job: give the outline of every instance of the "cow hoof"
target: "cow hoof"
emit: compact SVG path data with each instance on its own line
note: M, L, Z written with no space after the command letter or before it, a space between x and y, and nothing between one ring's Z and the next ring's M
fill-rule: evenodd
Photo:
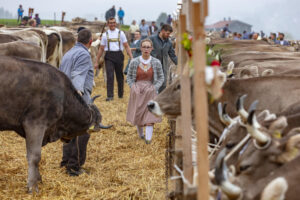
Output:
M39 193L39 190L37 184L36 186L30 187L28 187L28 194L33 194L33 191L35 191L35 193Z

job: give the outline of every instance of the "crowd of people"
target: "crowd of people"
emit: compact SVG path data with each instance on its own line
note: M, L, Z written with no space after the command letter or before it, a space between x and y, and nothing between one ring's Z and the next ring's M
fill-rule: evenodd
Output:
M23 16L24 12L23 6L20 3L18 10L17 9L18 17L17 21L19 24L19 20L20 22L19 26L22 27L24 27L28 25L32 27L39 27L41 24L41 20L38 13L36 13L34 18L32 18L32 13L29 13L28 16Z
M275 44L286 46L288 46L290 45L288 41L286 40L285 39L285 34L280 32L278 34L271 32L269 36L269 38L263 31L257 32L248 32L245 30L244 29L243 33L239 33L230 31L229 26L229 24L226 24L223 28L221 32L221 37L223 38L227 38L231 36L232 33L232 38L235 40L267 40L272 43Z
M94 68L99 67L97 62L103 54L105 63L107 78L106 84L107 94L106 102L114 101L114 77L116 75L118 91L118 98L122 99L124 95L124 74L127 75L126 81L130 88L130 95L127 112L126 120L137 128L137 136L145 141L146 144L150 144L152 139L154 124L161 122L161 118L154 116L147 108L147 102L151 100L166 88L167 78L169 67L168 56L177 65L177 58L173 46L169 38L173 30L171 26L167 23L158 28L154 21L148 26L145 20L141 20L141 26L137 25L135 19L130 26L131 38L127 38L124 32L117 27L114 6L106 12L108 30L102 34L101 41ZM90 30L84 28L83 30L78 30L78 37L76 45L65 54L59 69L69 77L77 91L88 104L90 102L92 90L92 83L94 79L91 57L88 50L92 42L92 38ZM85 162L87 146L89 138L88 133L82 136L74 138L70 143L63 146L63 156L61 166L67 168L67 173L71 176L77 176L84 172L81 167ZM124 50L127 53L129 60L125 71L123 71L124 63ZM122 21L118 13L119 25ZM121 13L121 17L124 17L124 13Z

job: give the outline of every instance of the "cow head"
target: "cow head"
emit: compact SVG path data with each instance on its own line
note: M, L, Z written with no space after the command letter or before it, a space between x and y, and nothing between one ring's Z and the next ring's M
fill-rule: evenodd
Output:
M286 117L280 117L269 125L268 127L263 127L257 122L255 118L254 111L249 114L247 129L253 138L249 143L246 149L240 158L237 166L239 177L243 182L247 182L250 175L253 180L267 176L271 171L281 165L294 159L299 155L300 139L300 128L292 129L287 135L283 136L279 133L287 126Z
M177 79L157 96L156 95L155 99L148 102L148 108L153 114L161 116L161 115L166 114L164 115L175 117L181 115L181 90L180 79ZM214 67L206 67L205 74L206 88L210 95L213 100L218 99L222 95L221 90L226 80L226 75L219 70L218 68ZM193 81L191 77L191 89L193 92ZM192 103L193 105L193 98Z

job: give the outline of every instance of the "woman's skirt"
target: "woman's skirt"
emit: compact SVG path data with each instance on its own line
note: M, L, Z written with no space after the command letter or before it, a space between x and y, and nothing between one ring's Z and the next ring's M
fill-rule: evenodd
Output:
M156 93L154 85L149 81L137 81L137 82L133 84L130 90L130 97L128 105L127 114L127 121L131 122L133 125L144 126L147 124L149 124L161 122L161 118L156 116L149 111L147 107L147 103L151 100L153 100L156 95Z

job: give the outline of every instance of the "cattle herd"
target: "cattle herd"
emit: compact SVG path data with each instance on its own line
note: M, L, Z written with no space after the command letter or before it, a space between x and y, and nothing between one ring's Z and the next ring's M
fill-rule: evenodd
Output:
M210 39L210 53L220 52L221 65L220 70L227 74L227 79L223 86L223 95L217 100L213 102L208 101L208 116L210 144L214 144L215 147L210 147L209 157L210 163L210 199L243 199L248 200L252 199L271 200L298 200L297 191L300 178L300 158L299 154L300 142L300 55L294 48L272 45L265 41L242 40L238 41L227 39ZM158 115L165 115L173 118L181 114L180 89L180 80L178 79L152 101L148 105L149 110ZM192 104L194 107L195 100Z
M67 76L58 70L62 57L69 49L73 47L76 41L76 33L64 27L52 27L50 28L29 28L25 29L15 28L0 28L0 73L1 86L0 93L0 130L12 130L22 137L26 139L26 144L28 168L28 182L27 186L29 192L38 191L38 183L42 180L39 171L39 162L41 158L41 147L50 142L56 141L60 139L65 142L78 135L84 134L94 126L94 131L101 129L101 123L102 117L98 109L94 103L87 105L78 93ZM94 51L96 51L97 45L93 45Z
M233 199L290 200L298 199L297 194L297 189L300 178L300 158L299 154L300 142L300 89L300 53L289 47L271 45L265 41L218 39L211 39L209 43L210 53L219 52L222 65L217 73L207 69L206 72L219 75L223 94L219 99L208 104L210 143L217 144L210 153L210 192L211 198ZM0 130L13 130L26 139L26 143L28 167L28 191L38 190L37 184L41 179L38 167L41 156L41 147L46 144L61 139L65 141L76 135L83 133L92 126L99 125L101 121L101 114L94 104L87 105L78 94L67 77L57 69L63 56L76 43L76 33L64 27L53 27L49 28L30 28L26 29L12 28L0 28L0 78L1 82L0 97ZM175 117L181 115L180 88L180 80L178 79L147 105L154 114ZM94 62L100 41L96 40L90 50Z

